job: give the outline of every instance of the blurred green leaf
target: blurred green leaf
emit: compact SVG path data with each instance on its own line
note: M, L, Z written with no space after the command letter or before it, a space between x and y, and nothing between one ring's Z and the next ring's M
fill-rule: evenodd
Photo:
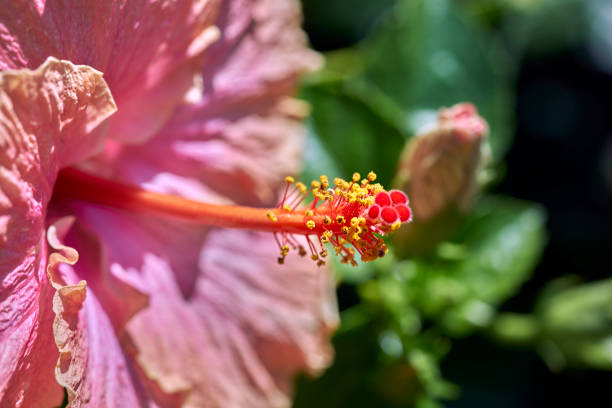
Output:
M475 28L473 22L467 20L450 0L404 0L399 2L394 12L362 46L365 62L365 78L378 87L404 110L406 123L411 122L415 113L433 110L465 101L473 102L491 125L491 141L494 159L501 158L510 141L512 102L510 90L510 79L513 68L504 52L486 33Z
M558 285L556 280L550 283L558 289L551 290L546 288L532 315L526 315L505 313L500 315L493 326L491 332L493 337L506 343L528 345L536 348L553 371L558 371L568 366L602 369L612 369L612 279L561 289L565 284Z
M346 46L359 40L366 35L379 16L392 6L396 0L336 0L332 1L324 0L302 0L307 30L311 33L311 40L315 46L322 46L328 48L334 48Z
M381 347L381 333L387 325L386 319L372 310L362 307L355 307L342 313L343 326L333 339L336 352L334 363L320 378L311 379L304 376L298 379L298 390L294 403L294 408L309 407L331 408L344 406L349 407L398 407L412 406L415 398L424 392L414 370L404 358L391 358L384 353Z
M612 278L602 281L581 285L552 295L541 300L536 308L536 313L539 319L544 338L550 340L549 347L556 347L561 353L568 364L604 369L612 369ZM553 361L549 361L553 368L562 368L556 366Z
M499 304L513 294L529 276L542 251L545 242L544 215L541 209L536 205L507 198L487 198L481 200L459 229L453 240L440 244L437 255L427 258L416 258L398 263L391 271L377 281L363 287L363 295L369 299L379 299L400 319L414 314L416 309L427 317L436 320L441 326L454 335L465 335L472 329L489 325Z
M365 174L374 169L382 182L389 184L395 172L397 159L405 141L405 137L400 130L396 128L392 122L350 92L343 81L331 81L305 86L301 96L312 104L311 122L312 130L308 136L315 141L307 142L320 145L326 152L335 165L337 173L328 175L332 177L348 177L355 171ZM313 168L320 169L320 163L317 157L310 157L307 152L305 167L306 174L314 174Z
M414 407L439 407L436 400L454 397L457 392L456 386L446 381L440 376L439 361L449 350L448 340L430 332L404 337L392 328L395 324L384 311L369 305L360 305L342 312L342 326L333 339L336 355L333 365L320 377L315 379L303 376L298 379L298 389L293 408L308 407Z

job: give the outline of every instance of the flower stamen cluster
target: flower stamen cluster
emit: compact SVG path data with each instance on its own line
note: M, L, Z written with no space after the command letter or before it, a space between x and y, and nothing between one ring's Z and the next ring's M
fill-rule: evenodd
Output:
M354 173L350 181L339 178L334 178L334 187L331 189L328 177L324 175L312 182L309 189L301 182L296 183L292 177L286 177L286 188L278 208L291 213L302 214L306 230L304 234L311 257L319 266L323 265L328 252L323 245L331 244L336 254L342 257L341 262L357 266L355 256L358 254L363 262L368 262L383 256L387 253L388 249L381 237L399 228L401 224L411 221L411 213L406 195L398 190L385 191L380 183L374 183L377 175L372 171L363 180L359 173ZM298 250L301 255L306 253L303 247L297 243L293 232L281 231L274 234L280 248L279 263L283 263L291 247ZM301 210L299 206L311 196L313 201ZM311 235L315 235L318 242L310 240Z
M59 200L66 198L76 199L120 209L148 213L187 220L207 226L259 230L272 232L280 250L278 261L281 265L292 249L302 256L308 255L320 266L324 265L328 252L324 246L330 244L343 263L357 265L356 256L360 256L361 261L368 262L385 255L388 249L382 238L412 219L407 196L399 190L386 191L379 183L374 183L376 176L372 171L363 180L358 173L354 173L350 182L336 177L333 189L327 177L323 175L308 187L288 176L282 199L278 206L271 209L203 203L172 195L147 191L138 187L125 185L71 168L60 172L54 191L54 199ZM303 236L306 241L305 246L298 241L297 236ZM304 204L311 197L311 203Z

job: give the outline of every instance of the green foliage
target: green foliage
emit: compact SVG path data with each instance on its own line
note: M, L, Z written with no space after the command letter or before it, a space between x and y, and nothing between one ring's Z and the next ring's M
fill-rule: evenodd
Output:
M498 313L500 305L517 293L533 272L546 244L545 211L535 204L501 196L486 195L466 214L455 211L414 233L411 241L399 236L389 243L393 249L383 259L354 268L332 262L339 283L359 293L359 304L342 312L342 326L334 338L336 358L333 366L319 379L300 378L295 407L379 406L392 407L438 407L441 399L455 397L458 389L444 380L438 364L450 350L452 340L480 331L491 334L493 340L536 348L554 370L570 365L612 369L612 281L544 290L532 315ZM490 140L495 165L499 166L512 138L514 60L529 47L547 43L549 37L560 41L563 24L538 25L549 18L562 22L574 12L575 0L564 0L569 6L556 11L554 1L503 1L399 0L360 45L328 54L326 69L307 77L300 95L312 105L303 179L317 178L323 171L331 177L376 171L385 186L394 178L399 154L419 126L436 115L437 109L467 100L473 103L491 126ZM506 42L507 49L499 46L500 31L518 39ZM520 32L520 26L536 37L530 46ZM347 17L342 24L360 24L363 14L356 11L356 20ZM345 29L358 31L357 25Z
M364 287L364 294L369 300L381 300L398 319L403 320L417 311L424 316L437 322L446 332L455 336L465 335L474 329L488 326L495 314L495 310L498 305L516 292L520 285L526 280L536 264L545 241L543 210L533 205L506 198L488 198L480 201L472 213L465 219L452 240L440 243L436 255L425 258L415 258L397 263L390 273L382 273L378 280L368 282Z
M560 279L551 283L543 293L535 308L533 314L527 315L505 313L500 315L491 329L492 335L500 341L533 346L538 350L552 370L558 371L570 365L576 367L586 367L598 369L612 369L612 279L574 286L567 286L568 279Z
M509 143L512 130L510 123L511 114L510 77L513 69L508 58L488 35L477 28L448 0L409 0L400 2L392 17L381 26L363 45L365 77L373 84L377 86L403 109L408 121L413 113L425 110L436 110L442 106L450 106L458 102L472 101L491 126L491 141L494 157L501 158Z
M347 86L339 81L334 81L311 86L304 89L302 94L312 105L311 125L314 132L309 135L317 139L309 144L318 142L327 152L335 158L334 162L340 175L347 177L356 171L366 175L370 170L375 169L381 181L389 184L394 174L397 160L405 139L401 131L375 112L358 97L352 94ZM311 161L306 160L307 169L320 168L317 157Z

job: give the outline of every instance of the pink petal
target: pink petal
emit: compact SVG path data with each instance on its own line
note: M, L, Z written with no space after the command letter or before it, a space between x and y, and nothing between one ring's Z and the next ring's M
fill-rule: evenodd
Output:
M127 140L144 140L158 129L190 87L203 51L216 37L216 30L210 27L216 15L217 0L135 0L131 1L105 0L76 3L67 0L33 2L22 0L4 4L0 11L0 70L38 66L49 56L68 59L76 63L89 65L103 72L121 111L111 122L111 132L114 137Z
M52 291L45 276L46 250L42 240L46 208L57 171L60 167L93 153L101 134L93 129L115 110L112 98L100 73L86 66L75 66L68 62L49 59L36 70L7 71L0 73L0 323L0 406L55 406L62 400L62 391L53 379L53 370L58 353L52 342L51 322L52 318L51 303Z
M219 99L236 98L242 100L273 95L280 96L292 94L299 75L306 71L320 67L322 61L319 55L308 49L306 35L300 30L301 22L301 12L299 2L292 0L287 1L269 0L231 0L223 3L217 23L222 33L221 39L210 48L206 53L203 75L205 82L205 98L210 101Z
M224 2L217 23L222 33L221 39L205 52L205 66L203 70L204 90L199 103L186 106L177 111L165 128L146 145L129 147L108 146L105 161L96 166L96 171L114 170L112 177L164 191L175 193L157 179L160 173L173 175L175 182L186 186L201 185L198 195L190 197L210 201L224 195L241 204L266 205L274 204L277 197L276 189L286 175L299 172L303 143L303 128L299 122L308 112L307 104L291 99L299 74L318 65L321 58L306 47L306 39L300 28L300 12L298 1L256 0L233 0Z
M150 255L142 268L143 277L151 288L151 306L134 317L128 324L128 329L139 351L138 361L165 389L174 390L188 383L191 390L186 406L243 407L289 407L293 376L300 371L317 372L327 366L332 355L327 338L337 323L332 283L326 271L313 267L312 261L298 257L288 258L285 266L276 265L277 250L269 234L234 231L216 231L210 233L200 255L196 292L189 298L183 298L174 281L172 270L164 260Z
M111 323L93 291L87 290L87 283L83 280L78 281L75 270L67 266L76 264L79 255L76 250L61 243L62 238L57 235L63 235L71 222L63 219L49 228L48 236L49 244L57 251L49 257L48 273L52 284L57 290L53 298L53 310L56 316L53 323L53 332L59 355L55 372L57 381L67 389L70 407L110 407L125 406L136 407L140 405L135 385L125 357L119 344ZM55 231L63 228L61 234Z
M127 324L127 331L134 344L134 360L146 375L142 380L151 395L159 395L154 391L156 386L167 394L185 394L186 406L249 407L288 406L293 376L300 371L316 372L327 366L332 355L328 339L337 322L333 284L326 270L314 267L312 260L289 256L284 266L276 264L278 250L271 235L239 231L204 231L187 224L170 222L83 205L72 205L80 224L96 234L105 244L109 263L141 283L150 297L149 306L136 314Z

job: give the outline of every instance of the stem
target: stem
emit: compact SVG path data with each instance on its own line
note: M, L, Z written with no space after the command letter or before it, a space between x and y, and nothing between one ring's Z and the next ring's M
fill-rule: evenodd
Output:
M318 211L316 215L308 218L314 220L317 226L314 230L306 228L304 210L285 211L279 208L258 208L241 206L212 204L199 202L172 195L158 193L104 179L88 173L72 168L67 168L60 171L54 189L54 198L66 198L79 200L125 210L141 212L187 220L203 225L226 228L253 229L274 232L283 232L306 235L322 233L322 222L325 212ZM267 216L270 212L276 216L277 221L273 221Z

